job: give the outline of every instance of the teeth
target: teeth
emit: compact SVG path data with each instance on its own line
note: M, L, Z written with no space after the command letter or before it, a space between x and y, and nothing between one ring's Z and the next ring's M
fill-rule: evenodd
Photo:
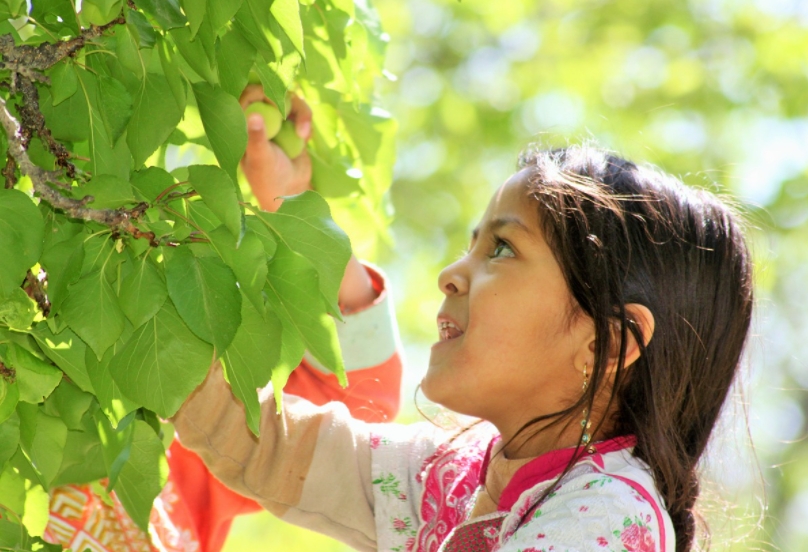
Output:
M452 339L462 335L463 331L456 325L453 322L442 321L438 323L440 338L442 341Z

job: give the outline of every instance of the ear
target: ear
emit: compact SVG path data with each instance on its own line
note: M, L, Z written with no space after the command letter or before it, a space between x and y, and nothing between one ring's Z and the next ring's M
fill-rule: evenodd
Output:
M627 334L625 365L627 367L634 363L640 356L643 348L647 346L652 339L655 327L655 320L653 315L649 309L644 305L636 303L632 303L625 306L628 324L637 328L642 338L642 348L638 342L629 326ZM616 353L614 360L616 366L617 358Z
M625 308L629 326L634 326L638 329L643 341L643 347L647 346L653 336L655 325L654 316L646 306L636 303L627 304ZM640 357L642 350L633 333L629 327L626 336L625 367L629 367ZM620 348L620 334L619 329L615 325L608 365L609 372L615 371L617 365ZM589 352L594 354L595 346L594 337L589 343Z

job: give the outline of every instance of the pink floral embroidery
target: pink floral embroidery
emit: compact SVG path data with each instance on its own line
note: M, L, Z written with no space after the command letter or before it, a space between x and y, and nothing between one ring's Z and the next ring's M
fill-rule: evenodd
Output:
M589 508L586 506L581 506L579 509L580 512L584 512L588 511Z
M608 545L608 541L605 537L601 536L602 537L598 537L597 542L598 545L602 547L607 547Z
M377 449L380 445L382 441L381 436L373 434L370 438L370 445L371 449Z
M410 537L412 538L408 538L405 544L406 550L407 552L411 552L413 550L415 543L415 538Z
M393 529L397 532L401 532L405 531L409 529L410 524L403 520L399 518L395 518L393 521Z
M620 535L622 543L628 552L655 552L655 544L653 536L651 532L647 527L636 524L630 524Z
M442 455L433 455L433 460L420 474L423 478L423 492L421 502L421 510L423 522L418 534L418 550L425 552L436 552L454 528L464 521L466 513L477 488L488 443L477 443L463 447L458 450L450 450Z
M543 533L539 533L537 536L538 539L543 539L547 536Z

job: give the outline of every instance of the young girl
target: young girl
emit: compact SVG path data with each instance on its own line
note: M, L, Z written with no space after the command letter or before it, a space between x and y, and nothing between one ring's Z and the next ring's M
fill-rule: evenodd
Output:
M521 157L519 170L495 194L473 235L468 253L442 271L438 284L446 298L437 316L438 339L421 389L428 398L456 412L480 418L481 422L454 434L425 423L408 426L369 424L352 419L343 405L335 403L320 407L289 396L280 417L268 392L258 441L247 428L241 406L232 396L217 364L174 420L183 444L197 452L220 480L284 519L329 534L360 550L477 551L690 551L696 536L697 465L735 376L750 323L752 303L751 262L735 215L711 194L687 188L674 179L589 147L574 146L558 150L532 152Z

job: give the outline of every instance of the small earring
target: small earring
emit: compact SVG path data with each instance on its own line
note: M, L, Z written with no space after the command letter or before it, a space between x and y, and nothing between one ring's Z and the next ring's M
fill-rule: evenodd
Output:
M591 422L589 418L589 413L588 408L585 407L583 411L583 418L581 422L582 431L583 431L580 444L585 447L589 444L591 437L589 430L591 427ZM585 395L588 386L588 376L587 372L588 366L585 362L583 373L584 379L582 389ZM590 454L595 452L594 446L589 446L587 450Z

